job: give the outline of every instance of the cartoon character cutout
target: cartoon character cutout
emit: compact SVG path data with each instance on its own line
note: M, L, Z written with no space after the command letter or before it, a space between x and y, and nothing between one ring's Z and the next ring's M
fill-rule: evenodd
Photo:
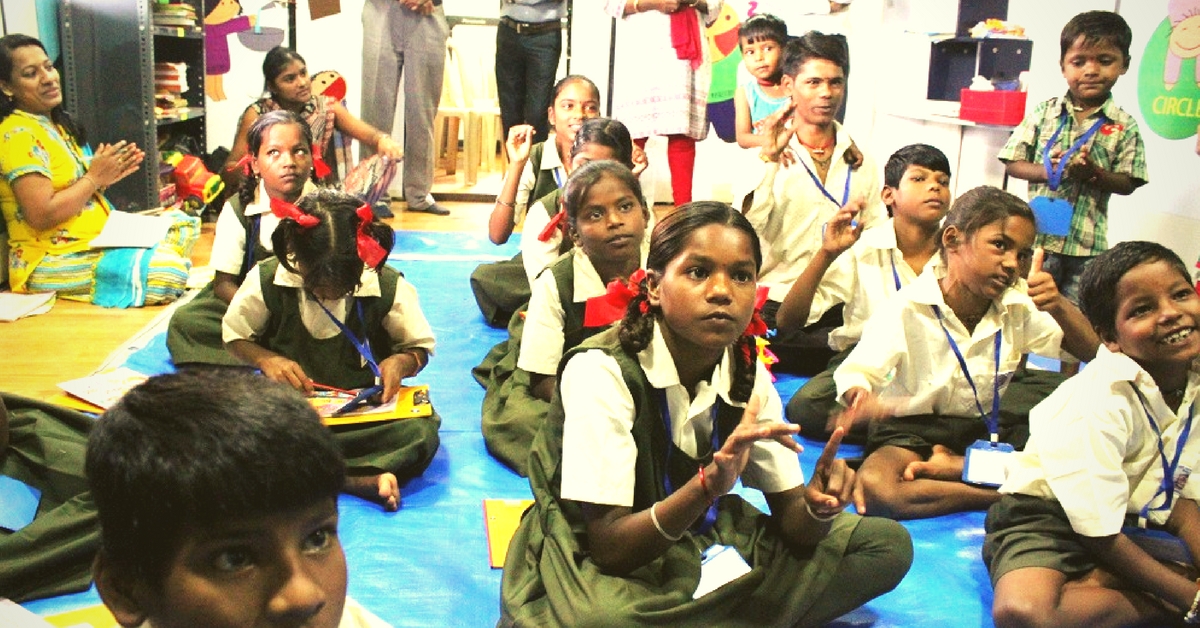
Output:
M1183 59L1197 59L1195 67L1195 81L1200 86L1200 22L1200 0L1170 0L1167 7L1168 17L1171 23L1171 29L1164 71L1164 86L1170 91L1178 82Z
M736 142L734 93L737 86L738 70L742 63L742 56L739 45L739 39L741 19L729 2L725 2L713 24L705 28L710 47L709 53L712 65L712 75L708 103L708 117L719 138L727 142Z
M331 70L327 70L315 73L311 79L311 88L313 93L322 96L332 97L340 102L345 99L347 91L346 81L337 71Z
M204 19L206 61L205 76L205 92L212 101L227 100L223 87L223 76L230 71L231 65L228 37L233 34L249 30L254 26L254 17L242 14L242 7L239 0L204 0L206 12Z

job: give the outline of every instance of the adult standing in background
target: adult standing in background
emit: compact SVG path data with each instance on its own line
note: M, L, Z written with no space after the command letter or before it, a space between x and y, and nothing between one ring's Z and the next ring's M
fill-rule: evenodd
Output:
M604 0L605 11L618 20L614 64L615 81L612 116L625 124L638 147L644 148L646 139L652 135L668 136L667 156L674 204L680 206L691 201L696 142L707 137L707 104L711 73L708 44L702 27L711 24L720 12L724 0Z
M449 211L436 204L431 193L435 160L433 134L434 121L442 91L447 41L449 32L441 0L365 0L363 10L362 119L376 128L392 130L401 76L404 82L403 175L403 191L408 210L448 216Z
M546 139L548 131L548 111L562 48L562 20L566 11L566 0L500 0L500 15L496 39L495 72L504 137L508 137L509 130L515 125L530 124L535 132L532 143L540 142Z

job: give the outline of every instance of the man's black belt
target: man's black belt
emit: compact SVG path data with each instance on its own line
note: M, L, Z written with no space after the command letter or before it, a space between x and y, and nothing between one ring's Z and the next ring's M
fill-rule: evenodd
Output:
M519 35L533 35L562 29L560 20L537 23L529 23L517 21L507 17L500 17L499 23L513 30Z

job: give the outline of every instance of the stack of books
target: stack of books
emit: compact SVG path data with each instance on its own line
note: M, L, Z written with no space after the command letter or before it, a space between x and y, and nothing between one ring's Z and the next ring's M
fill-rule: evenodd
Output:
M155 100L156 114L160 117L175 116L179 111L188 109L188 102L182 94L188 90L187 79L187 64L182 62L155 62Z
M152 10L152 21L155 26L185 27L194 28L198 25L196 10L193 5L181 2L167 3L154 2L151 4Z

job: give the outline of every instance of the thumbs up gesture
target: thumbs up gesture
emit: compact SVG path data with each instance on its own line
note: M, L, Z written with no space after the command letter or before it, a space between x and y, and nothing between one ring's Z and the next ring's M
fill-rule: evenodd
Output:
M1039 310L1050 312L1059 307L1064 298L1059 291L1056 283L1050 273L1043 270L1044 256L1044 249L1039 248L1034 250L1027 278L1029 296Z

